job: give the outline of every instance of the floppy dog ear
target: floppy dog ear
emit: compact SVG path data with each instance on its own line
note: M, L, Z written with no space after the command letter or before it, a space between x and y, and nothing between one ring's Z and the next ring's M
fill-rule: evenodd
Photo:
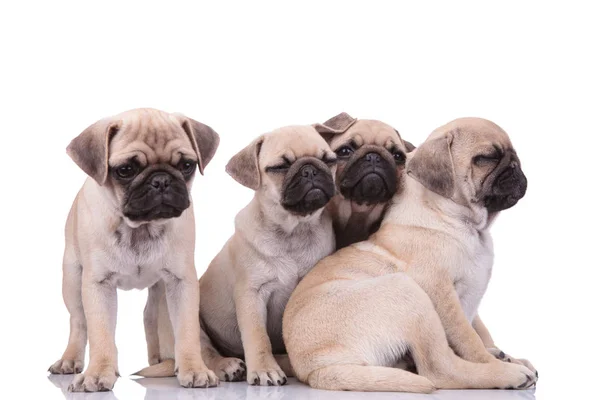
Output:
M449 199L453 196L455 188L455 177L454 168L451 151L451 145L453 140L453 136L450 132L440 137L423 142L415 151L407 166L407 174L411 176L430 190Z
M220 142L219 136L211 127L199 122L181 115L177 115L184 130L188 136L197 155L198 159L198 167L201 174L204 174L204 169L212 159L217 149Z
M394 129L398 136L402 141L407 152L408 153L412 152L416 148L412 143L408 141L403 139L398 131L399 130Z
M329 144L333 137L344 132L352 126L358 119L351 117L348 113L343 112L322 123L313 124L313 126Z
M260 151L264 138L261 136L255 140L249 145L231 158L226 166L226 172L231 176L239 183L256 191L260 186L260 176L261 178L258 156L259 158Z
M109 146L110 142L121 126L121 122L110 119L103 119L91 125L75 138L71 141L66 150L68 154L73 160L86 174L94 179L99 185L103 185L107 181L108 173Z
M403 139L403 142L406 148L409 153L415 150L416 147L410 142L406 140Z

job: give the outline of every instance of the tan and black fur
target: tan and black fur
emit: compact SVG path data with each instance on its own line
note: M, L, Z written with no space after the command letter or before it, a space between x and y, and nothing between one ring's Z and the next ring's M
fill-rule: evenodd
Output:
M235 381L245 379L252 385L283 385L287 382L286 371L290 372L283 340L281 327L284 308L293 290L306 273L321 259L335 251L335 241L331 219L325 207L335 190L334 179L337 159L323 138L310 126L293 126L275 130L259 137L230 160L226 170L236 181L255 191L254 199L235 217L235 233L213 260L199 282L201 294L200 313L202 328L202 352L205 362L222 380ZM172 361L166 361L144 369L137 375L155 377L173 375ZM159 322L159 333L167 325Z
M493 248L489 228L500 211L514 205L525 193L527 182L509 138L502 129L490 121L474 118L463 118L436 129L419 148L408 156L407 175L403 175L404 189L395 195L378 231L367 240L342 249L318 263L293 292L284 315L283 334L290 361L298 379L316 388L335 390L431 392L437 388L528 388L535 384L538 373L524 365L497 360L487 349L480 335L491 341L477 322L477 309L489 281L493 260ZM418 374L393 367L408 354L414 361ZM473 327L473 322L479 328L479 335Z
M336 194L328 206L333 218L336 237L336 245L338 249L359 241L366 240L370 234L377 230L389 202L397 191L401 190L402 176L405 166L406 154L415 149L413 145L403 140L397 130L381 121L364 119L357 120L346 113L342 113L325 122L313 125L323 136L337 155Z
M66 243L63 264L63 297L70 314L70 334L67 347L62 357L48 369L53 374L77 374L69 390L94 392L112 389L118 375L115 335L117 308L117 288L128 290L149 287L166 292L174 329L175 357L180 385L188 387L204 387L217 385L219 379L204 364L200 351L198 312L199 293L194 263L195 229L190 193L196 165L202 173L217 149L220 137L210 127L181 115L150 109L137 109L98 121L84 131L69 144L67 152L89 176L75 199L67 220L65 232ZM87 339L90 343L90 364L82 374Z

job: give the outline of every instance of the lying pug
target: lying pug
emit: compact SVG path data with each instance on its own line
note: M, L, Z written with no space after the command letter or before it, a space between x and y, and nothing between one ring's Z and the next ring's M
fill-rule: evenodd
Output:
M290 295L303 276L321 259L335 251L335 242L331 218L324 208L335 192L334 179L336 157L322 137L312 126L293 126L279 129L259 137L229 161L226 170L237 182L256 191L254 198L235 218L235 233L211 263L199 282L201 295L200 316L202 327L202 354L206 363L223 381L243 380L245 368L247 382L253 385L282 385L286 383L286 357L281 357L281 366L273 354L285 354L281 328L283 311ZM173 374L172 361L167 360L144 369L136 374L149 377L168 376Z
M292 295L284 313L283 334L290 361L298 379L315 388L337 390L430 392L438 388L529 388L537 382L536 374L526 366L499 361L488 351L472 325L491 273L493 254L490 226L501 211L515 205L525 194L527 183L518 158L506 133L491 121L465 117L440 127L409 157L403 190L396 194L379 230L366 241L351 245L322 260L300 283ZM397 368L391 368L408 353L414 361L419 375Z
M414 150L414 146L409 142L403 140L395 129L381 121L371 120L357 120L346 113L342 113L321 124L314 124L315 128L321 133L337 156L336 188L337 193L327 207L332 215L336 237L336 245L338 249L359 241L366 240L370 234L378 229L387 205L397 191L401 189L399 185L404 169L407 153Z
M93 392L112 389L118 375L115 335L117 306L117 289L142 289L163 281L175 332L177 374L180 384L187 387L204 387L217 385L218 379L205 365L201 357L200 342L200 326L197 319L199 295L194 264L194 220L190 192L196 167L202 173L212 158L219 143L219 136L208 126L183 116L152 109L138 109L96 122L72 141L67 149L68 154L89 177L76 197L66 222L66 242L63 265L63 297L70 314L70 335L64 355L48 369L53 374L77 374L68 390ZM88 337L90 342L90 364L82 375L85 350Z

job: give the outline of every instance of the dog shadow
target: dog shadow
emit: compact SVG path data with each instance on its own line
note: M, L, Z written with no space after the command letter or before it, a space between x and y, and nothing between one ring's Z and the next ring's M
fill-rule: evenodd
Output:
M225 399L230 400L283 400L286 395L287 386L281 387L269 387L251 386L244 382L221 382L218 387L203 389L190 389L181 387L175 378L141 378L137 379L132 379L146 389L145 400L221 400Z
M77 393L68 391L68 388L71 383L73 379L74 375L63 375L49 374L48 379L53 385L61 390L66 400L118 400L113 391L97 392L92 393L86 392L77 392Z

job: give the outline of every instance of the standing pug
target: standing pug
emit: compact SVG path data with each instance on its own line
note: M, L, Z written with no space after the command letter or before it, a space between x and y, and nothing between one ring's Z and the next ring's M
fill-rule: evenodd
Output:
M66 223L66 244L63 265L63 297L70 314L70 333L68 345L63 356L48 369L52 374L68 374L77 373L69 389L73 391L102 391L112 389L118 375L115 335L117 308L117 289L143 289L163 281L171 314L176 345L175 356L180 384L187 387L204 387L217 385L218 379L205 365L201 357L200 326L197 318L199 297L194 259L195 228L190 192L196 166L202 173L217 149L219 137L210 127L181 115L150 109L138 109L96 122L71 142L66 151L89 177L76 197ZM90 342L90 364L82 375L85 350L88 337Z
M338 163L336 178L337 193L328 206L333 218L336 237L336 245L338 249L359 241L366 240L370 234L378 229L385 209L395 193L400 189L401 177L404 171L406 154L415 148L411 143L403 140L395 129L381 121L373 120L357 120L346 113L342 113L321 124L315 124L315 128L322 134L337 155Z
M519 160L506 133L492 122L474 118L458 119L437 129L409 158L403 190L396 194L379 230L367 240L345 248L319 262L297 287L290 299L284 315L283 329L285 342L292 366L298 378L316 388L338 390L430 392L438 388L529 388L537 382L537 374L525 366L500 361L490 354L472 325L490 277L493 260L493 248L489 228L501 210L513 207L524 195L528 185ZM419 375L393 367L406 353L413 357Z
M208 366L224 380L241 380L247 363L246 382L255 385L284 385L287 380L285 373L273 354L282 354L286 352L282 336L282 315L290 295L303 276L321 259L335 251L335 241L331 219L324 207L335 193L334 176L336 166L336 155L312 126L294 126L279 129L261 136L232 158L227 165L227 171L237 182L256 191L254 198L235 218L235 232L212 262L199 282L201 292L200 315L202 327L202 355ZM168 376L173 374L172 361L165 361L136 373L142 376ZM159 333L165 324L159 322Z

